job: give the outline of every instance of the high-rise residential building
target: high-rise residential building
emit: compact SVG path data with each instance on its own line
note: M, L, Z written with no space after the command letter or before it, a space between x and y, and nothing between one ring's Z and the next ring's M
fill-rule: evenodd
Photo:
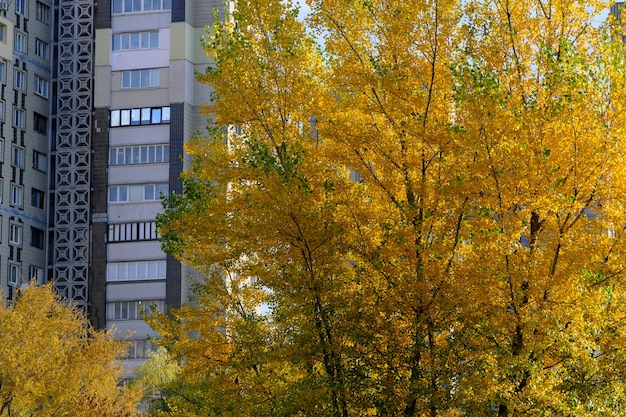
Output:
M52 60L53 7L50 0L0 0L0 287L3 299L11 301L15 298L15 287L33 279L43 283L46 279L46 266L49 195L48 190L49 179L50 119L51 106L54 100Z
M199 114L200 104L209 100L209 89L195 81L194 71L203 71L210 63L199 41L214 18L214 9L223 10L222 0L7 0L0 0L0 285L7 299L15 298L15 287L35 278L41 283L52 279L60 293L84 308L96 328L115 328L118 337L129 337L129 366L143 359L150 348L148 336L156 336L141 318L141 311L151 305L161 310L180 306L188 296L190 271L163 252L157 239L155 218L161 207L160 195L183 191L180 179L184 141L206 125L206 118Z

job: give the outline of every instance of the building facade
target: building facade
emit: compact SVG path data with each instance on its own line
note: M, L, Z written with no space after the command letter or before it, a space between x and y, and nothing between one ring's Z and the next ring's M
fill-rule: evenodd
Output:
M39 283L46 281L47 252L48 246L47 238L49 198L49 155L51 136L50 117L53 99L52 83L53 7L49 0L0 0L0 288L3 298L9 302L15 298L15 287L36 279Z
M92 233L88 297L88 309L92 322L99 327L115 327L118 337L130 337L129 361L142 361L150 348L147 336L157 336L141 319L141 311L152 305L161 311L181 306L189 291L189 272L177 261L163 252L157 239L155 217L162 208L160 197L170 192L182 192L182 186L179 178L183 167L183 146L185 139L206 126L206 118L199 115L200 104L209 100L209 89L195 81L194 71L204 71L209 62L200 43L201 38L214 18L213 10L223 6L220 0L113 0L99 2L94 11L94 49L93 100L90 222Z
M129 339L128 363L130 367L144 359L151 347L147 337L156 336L140 316L151 305L162 311L180 306L188 297L190 271L163 252L157 239L155 217L162 210L161 195L183 191L179 177L183 167L183 144L186 139L206 126L206 118L198 114L200 104L209 100L209 89L195 81L194 71L203 71L210 64L199 41L213 21L215 9L224 9L220 0L21 0L0 0L0 267L0 282L5 300L15 298L15 287L34 279L41 283L52 279L60 293L85 309L95 328L114 328L116 336Z

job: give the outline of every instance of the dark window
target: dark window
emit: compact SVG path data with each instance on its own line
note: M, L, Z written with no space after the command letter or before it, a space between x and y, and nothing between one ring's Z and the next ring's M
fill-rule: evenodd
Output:
M48 118L36 112L34 112L34 130L39 133L45 135L47 131L47 126Z
M42 249L43 249L44 245L44 231L40 229L33 227L31 227L31 241L30 245L37 248Z
M45 208L45 192L34 188L32 188L31 195L31 205L38 208L43 209Z

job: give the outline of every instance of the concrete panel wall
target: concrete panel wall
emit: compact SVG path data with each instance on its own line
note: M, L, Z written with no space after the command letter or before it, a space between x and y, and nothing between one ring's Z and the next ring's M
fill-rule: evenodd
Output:
M126 166L113 166L109 167L108 178L108 184L117 184L144 183L148 184L153 183L167 183L169 179L169 171L168 164L162 163L164 164L146 164Z
M109 223L117 223L155 220L157 213L163 212L160 200L154 202L112 204L108 205L108 217Z
M166 28L170 26L171 19L171 15L170 11L157 11L155 12L146 12L115 15L112 21L111 28L115 33L120 32L131 32L151 30L162 28Z
M134 339L140 339L148 337L159 337L158 333L152 330L148 324L141 320L130 320L126 321L107 321L107 329L114 329L113 335L117 339L131 338Z
M107 300L110 301L135 300L140 294L141 298L154 300L159 299L163 299L165 296L165 280L154 282L147 282L135 283L123 282L107 283Z
M165 260L166 256L164 252L162 251L160 242L156 241L145 241L141 242L132 242L110 243L107 246L107 260L110 262L121 262L141 260ZM136 295L142 293L133 293Z
M109 144L111 147L118 146L133 145L156 144L165 143L169 142L169 133L170 127L167 123L163 125L142 126L120 127L110 129Z

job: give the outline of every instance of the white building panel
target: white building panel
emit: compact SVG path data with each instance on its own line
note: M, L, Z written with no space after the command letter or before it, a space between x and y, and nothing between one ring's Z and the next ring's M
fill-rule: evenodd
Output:
M121 339L142 338L147 336L154 337L159 337L159 334L150 328L148 324L141 320L128 320L126 321L107 321L107 329L113 329L114 338L119 340Z
M139 283L121 282L107 283L106 297L108 302L124 300L135 299L139 296L142 298L151 299L165 299L166 287L165 281L155 281L153 282L143 282Z
M160 11L125 14L117 14L112 17L111 22L111 27L114 32L130 32L145 31L163 28L169 28L171 21L171 14L170 9L166 11Z
M160 164L128 165L124 166L110 166L108 169L108 183L111 185L119 184L156 183L169 183L169 167L167 163L162 163Z
M111 71L117 71L152 68L169 67L169 49L162 49L160 44L158 49L152 49L112 52L111 57ZM120 86L112 86L116 89ZM159 36L159 43L161 40L161 36Z
M170 124L161 124L163 125L139 126L119 127L111 128L109 138L109 145L112 147L118 146L135 145L154 144L169 143Z
M162 212L162 206L160 201L156 201L154 202L126 203L116 204L109 204L107 212L108 212L108 217L109 223L119 223L154 220L156 217L157 213Z
M146 241L142 242L131 242L111 243L107 245L107 260L110 262L118 262L142 260L160 260L165 259L166 255L161 249L161 244L157 241Z

